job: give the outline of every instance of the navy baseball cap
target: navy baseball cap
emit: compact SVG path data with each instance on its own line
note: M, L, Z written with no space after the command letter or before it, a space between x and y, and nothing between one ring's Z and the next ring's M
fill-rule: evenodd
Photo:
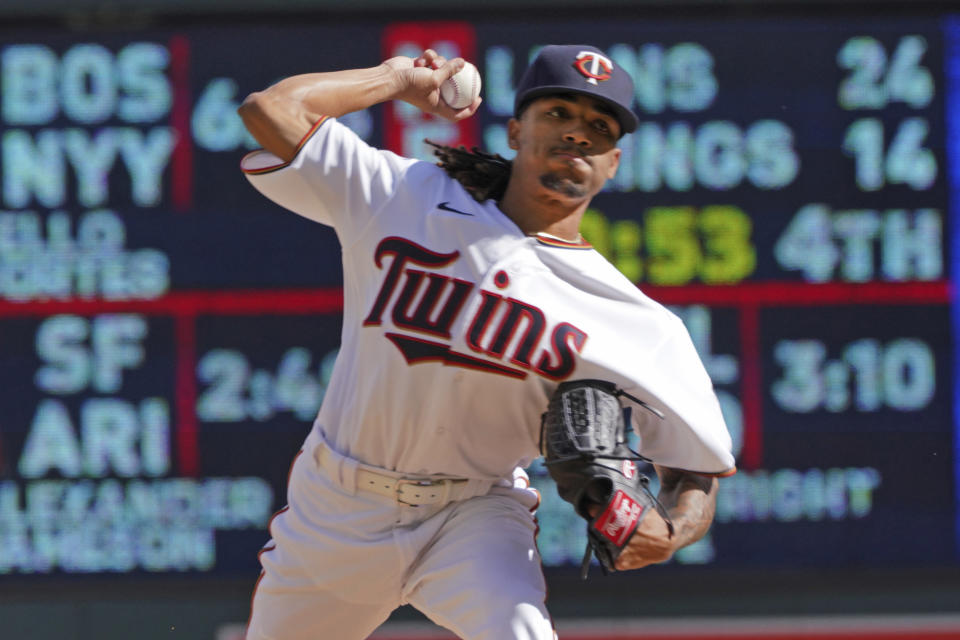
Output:
M514 114L519 114L528 103L541 96L562 93L577 93L595 97L609 105L617 117L623 133L633 132L638 127L638 119L631 107L634 96L634 85L629 73L615 64L600 50L590 45L548 45L543 48L523 74L517 86Z

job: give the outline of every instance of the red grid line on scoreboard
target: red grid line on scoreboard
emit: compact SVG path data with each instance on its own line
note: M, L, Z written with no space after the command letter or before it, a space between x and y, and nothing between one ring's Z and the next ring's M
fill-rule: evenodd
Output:
M318 289L260 290L183 291L171 293L156 299L115 301L99 299L75 299L17 303L0 299L0 317L39 316L62 314L89 315L105 313L138 313L148 315L230 315L261 314L265 315L288 314L332 313L342 311L343 303L342 290L338 288Z
M177 346L176 382L177 444L179 471L184 476L199 475L200 464L197 437L195 359L195 323L197 315L298 315L318 313L340 313L343 309L342 289L330 287L317 289L206 291L174 292L157 299L114 301L95 299L78 299L22 302L0 301L0 317L31 317L61 314L90 315L106 313L135 313L174 317ZM838 283L766 282L719 286L695 285L672 287L642 287L646 293L663 304L680 305L700 304L738 309L741 347L741 399L744 423L744 439L738 466L745 469L760 468L763 460L762 407L763 402L759 311L765 307L853 305L897 305L948 304L953 291L948 281L906 283L875 282L865 283Z
M175 210L179 212L190 211L193 203L193 153L191 129L190 125L192 106L190 91L190 40L184 35L175 35L169 41L168 48L170 55L170 75L173 97L170 115L170 125L176 133L176 141L172 153L170 165L171 169L170 180L171 200Z
M924 282L817 283L789 282L747 283L727 286L695 285L676 287L642 287L646 293L661 303L676 305L703 304L716 307L733 307L739 311L739 333L741 345L741 383L740 396L743 419L743 442L737 465L744 469L757 469L763 466L763 427L762 423L763 377L761 362L759 310L764 307L821 306L836 305L898 305L949 304L952 294L951 284L946 280Z
M342 291L338 288L320 289L264 291L260 290L175 292L154 300L136 300L114 301L95 299L76 299L18 303L0 300L0 317L30 317L69 314L84 316L113 313L132 313L173 317L176 345L175 394L176 425L175 430L178 471L182 476L195 477L200 475L200 460L198 440L198 427L195 408L197 394L195 370L196 350L196 319L198 315L299 315L317 313L340 313L343 308ZM0 448L0 461L4 457Z

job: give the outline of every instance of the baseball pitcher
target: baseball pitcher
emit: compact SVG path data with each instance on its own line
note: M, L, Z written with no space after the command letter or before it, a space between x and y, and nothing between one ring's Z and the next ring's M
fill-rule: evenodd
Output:
M664 561L706 533L713 516L718 476L734 473L731 444L712 385L680 320L637 289L581 237L578 225L591 200L618 171L620 138L637 127L631 78L601 51L585 44L544 47L518 83L514 115L506 130L515 159L441 146L438 165L371 148L336 120L337 116L396 99L453 121L473 116L481 100L456 111L442 101L439 87L465 65L428 50L416 58L394 57L373 68L293 76L247 98L239 113L263 148L244 157L242 168L253 186L273 202L335 230L342 246L344 303L342 346L319 414L290 472L288 504L270 523L271 540L259 554L263 570L254 592L247 640L352 640L366 638L400 605L410 604L460 637L471 640L550 640L556 636L545 603L545 584L535 540L538 497L522 469L542 453L563 497L584 517L590 540L585 566L594 552L606 571L628 570ZM652 497L634 462L641 457L652 462L660 479L660 495ZM626 447L624 430L631 428L639 435L639 452Z

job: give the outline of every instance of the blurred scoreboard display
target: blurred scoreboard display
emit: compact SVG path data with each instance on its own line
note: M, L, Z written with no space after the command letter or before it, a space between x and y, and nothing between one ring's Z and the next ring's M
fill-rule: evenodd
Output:
M683 317L713 380L734 440L739 473L721 481L715 524L707 538L679 553L672 564L724 569L953 567L960 563L957 344L955 216L960 202L960 20L845 18L769 20L550 22L324 23L79 33L3 28L0 37L0 581L77 574L164 574L254 575L270 515L283 505L287 470L322 400L338 347L342 305L340 253L333 231L282 210L256 193L237 170L240 157L256 145L235 114L244 95L294 73L375 65L386 57L432 48L475 61L484 76L483 105L476 117L453 125L396 102L344 117L343 121L372 144L429 160L424 138L510 154L504 135L519 75L542 44L590 41L635 78L639 129L624 139L621 170L584 219L584 236L642 289ZM584 525L558 497L540 465L530 469L543 494L539 541L545 564L560 571L580 563Z

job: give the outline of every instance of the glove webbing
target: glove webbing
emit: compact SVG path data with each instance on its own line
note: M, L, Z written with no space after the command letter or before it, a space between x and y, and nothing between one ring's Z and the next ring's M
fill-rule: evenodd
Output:
M627 447L633 456L594 455L580 454L559 458L549 461L544 461L545 466L564 462L583 457L591 460L596 459L632 460L636 461L651 462L651 461L632 449ZM615 388L611 393L617 397L624 396L651 412L660 419L664 419L664 415L661 411L619 388ZM544 451L543 442L546 413L541 416L541 423L540 438L538 446L539 451Z

